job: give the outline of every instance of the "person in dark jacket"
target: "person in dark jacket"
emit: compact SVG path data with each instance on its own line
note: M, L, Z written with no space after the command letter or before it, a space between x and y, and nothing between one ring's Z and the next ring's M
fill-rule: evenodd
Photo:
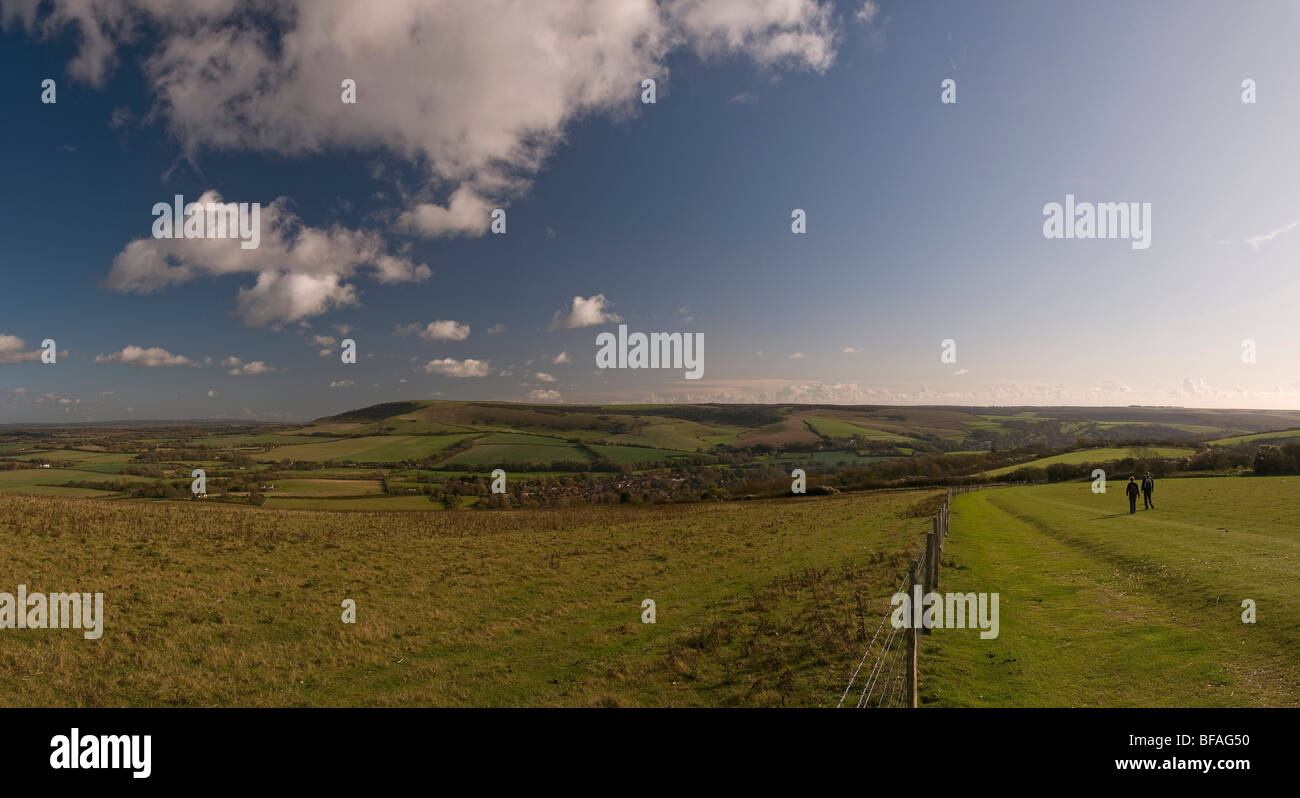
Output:
M1144 479L1141 484L1141 491L1143 495L1144 505L1144 509L1154 509L1154 505L1152 496L1154 488L1154 481L1149 471L1145 475Z
M1136 513L1136 502L1139 491L1139 487L1135 480L1131 475L1125 490L1130 504L1130 514Z

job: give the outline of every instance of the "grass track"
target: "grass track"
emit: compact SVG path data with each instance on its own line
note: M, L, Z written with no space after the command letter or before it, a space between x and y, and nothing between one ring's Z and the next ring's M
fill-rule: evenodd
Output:
M941 592L1000 592L1000 636L985 642L972 630L938 630L922 640L922 704L969 706L1296 706L1300 701L1300 602L1295 590L1300 572L1300 478L1180 478L1157 482L1157 509L1129 516L1126 501L1115 482L1106 495L1092 494L1088 482L986 491L961 497L954 503ZM1257 602L1258 623L1242 624L1242 599Z

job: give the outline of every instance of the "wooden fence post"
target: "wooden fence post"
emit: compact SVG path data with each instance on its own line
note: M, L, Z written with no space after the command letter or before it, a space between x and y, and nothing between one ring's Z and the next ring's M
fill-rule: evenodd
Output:
M918 640L916 626L909 621L908 627L905 631L906 635L906 650L905 654L906 672L905 676L906 682L905 686L908 696L908 707L917 709L917 648ZM908 592L912 594L912 586L917 583L918 569L918 563L914 562L910 566Z

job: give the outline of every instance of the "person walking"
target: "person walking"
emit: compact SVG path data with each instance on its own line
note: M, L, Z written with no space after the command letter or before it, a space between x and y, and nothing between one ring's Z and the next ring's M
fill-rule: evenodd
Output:
M1130 514L1136 513L1136 502L1139 491L1139 487L1135 480L1131 475L1125 490L1130 504Z
M1154 505L1152 497L1154 486L1154 481L1149 471L1147 471L1141 485L1141 491L1143 495L1144 505L1144 509L1154 509Z

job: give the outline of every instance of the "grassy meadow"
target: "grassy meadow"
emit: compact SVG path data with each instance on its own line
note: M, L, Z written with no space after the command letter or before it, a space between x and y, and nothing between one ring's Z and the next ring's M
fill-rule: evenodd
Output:
M334 513L161 502L149 504L0 495L0 590L104 592L105 620L102 639L86 641L78 630L0 630L0 706L827 706L833 703L937 506L938 490L879 492L792 500L490 512ZM357 624L341 623L342 600L357 601ZM641 623L642 600L657 602L657 623Z
M1104 463L1119 460L1133 456L1134 448L1102 447L1068 452L1058 455L1037 459L983 472L981 476L993 478L1007 475L1026 467L1045 467L1054 463L1078 464L1087 463ZM1193 449L1182 447L1150 446L1141 448L1147 457L1174 458L1189 456L1194 453Z
M1093 494L1087 481L991 490L958 497L953 504L940 592L1000 592L1000 635L983 641L974 630L942 629L922 639L920 687L922 706L1300 706L1300 595L1295 591L1300 571L1300 477L1166 479L1156 482L1155 509L1130 516L1121 483L1111 482L1106 494ZM1243 598L1257 602L1257 623L1242 623Z

